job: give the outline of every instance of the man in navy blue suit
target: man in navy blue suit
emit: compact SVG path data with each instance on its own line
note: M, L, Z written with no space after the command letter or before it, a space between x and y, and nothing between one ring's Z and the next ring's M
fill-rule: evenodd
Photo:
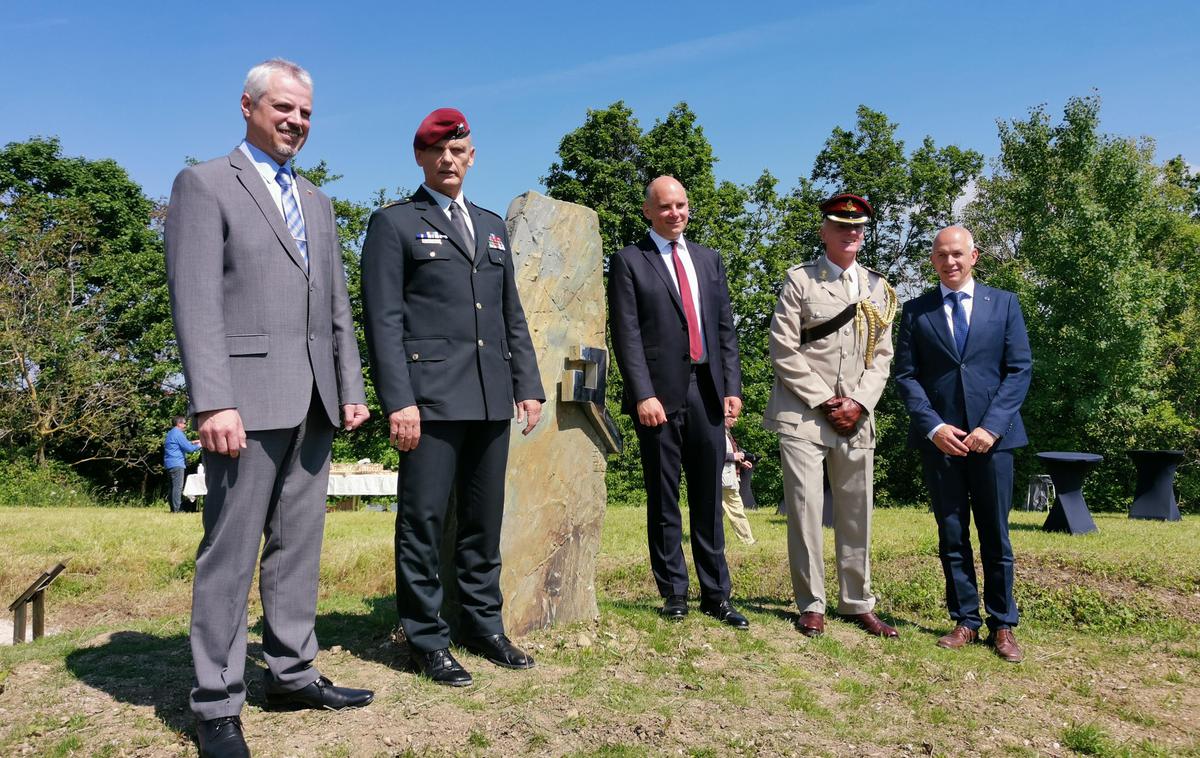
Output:
M904 304L894 365L897 384L911 417L909 444L919 449L939 531L939 553L944 570L948 611L957 626L937 642L940 647L957 650L976 640L982 623L969 527L974 513L984 574L984 602L990 634L988 642L1002 659L1016 663L1024 658L1012 631L1019 619L1013 596L1013 554L1007 530L1013 490L1013 450L1028 443L1019 410L1030 384L1032 358L1022 314L1015 294L976 283L972 274L979 255L969 231L953 225L940 231L934 239L931 259L941 285Z

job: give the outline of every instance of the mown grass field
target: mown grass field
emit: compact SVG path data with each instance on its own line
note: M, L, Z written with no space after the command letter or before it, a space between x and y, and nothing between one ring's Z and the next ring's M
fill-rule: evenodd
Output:
M391 517L380 513L331 513L327 523L318 629L322 650L317 664L337 682L377 689L376 703L352 714L265 712L261 685L252 679L244 721L255 755L542 755L601 756L680 755L1200 755L1200 633L1200 519L1168 524L1098 515L1099 534L1077 537L1041 533L1042 514L1012 514L1024 664L1005 664L980 645L955 653L935 648L935 639L947 630L933 518L921 509L889 509L875 513L873 571L882 614L901 629L898 642L873 639L837 621L822 639L808 640L794 630L783 521L771 512L751 512L758 545L729 544L736 601L752 619L749 633L732 631L695 612L679 625L661 621L647 565L642 509L609 508L597 578L601 615L593 622L538 632L521 641L539 660L532 672L505 671L464 653L461 658L478 682L464 692L434 686L408 672L389 636L394 624ZM198 516L130 509L7 509L0 510L0 595L7 603L43 568L64 557L71 563L49 595L48 626L62 631L35 644L0 648L0 755L170 756L195 754L186 697L192 674L186 634Z

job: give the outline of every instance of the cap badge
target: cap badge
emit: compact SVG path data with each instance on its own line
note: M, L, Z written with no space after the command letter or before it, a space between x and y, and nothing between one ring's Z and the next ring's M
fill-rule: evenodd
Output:
M852 200L847 200L845 204L843 209L847 211L851 211L852 212L858 210Z

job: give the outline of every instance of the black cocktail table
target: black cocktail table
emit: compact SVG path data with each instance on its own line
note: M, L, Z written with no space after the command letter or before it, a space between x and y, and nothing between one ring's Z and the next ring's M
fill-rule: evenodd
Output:
M1181 517L1174 494L1173 481L1176 468L1184 456L1184 451L1176 450L1129 450L1128 454L1135 464L1137 471L1134 500L1129 514L1129 518L1180 521Z
M1043 462L1053 482L1055 490L1055 501L1043 526L1043 531L1057 531L1072 534L1083 534L1098 530L1088 509L1082 493L1082 486L1088 471L1104 459L1098 454L1072 452L1045 452L1037 454L1037 458Z

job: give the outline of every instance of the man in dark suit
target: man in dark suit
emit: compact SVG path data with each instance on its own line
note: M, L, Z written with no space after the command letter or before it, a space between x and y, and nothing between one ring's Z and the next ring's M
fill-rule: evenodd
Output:
M667 619L680 620L687 614L688 576L682 549L682 522L679 501L681 469L687 475L692 554L701 588L701 611L735 628L748 629L748 620L730 604L730 580L724 552L720 478L724 457L724 416L736 418L742 408L740 364L724 267L717 252L683 238L690 214L686 191L676 179L664 175L648 185L643 213L653 226L645 238L611 256L608 287L610 327L615 354L624 382L622 410L633 418L640 446L647 501L648 536L652 575L665 602L661 612Z
M1020 306L1014 294L974 282L973 271L979 254L967 229L953 225L940 231L934 240L931 259L941 284L904 305L895 360L895 380L911 416L909 444L919 449L939 531L939 552L945 576L948 611L957 626L936 644L954 650L976 640L982 624L969 527L974 512L984 574L984 602L992 647L1002 659L1018 663L1023 657L1012 630L1018 624L1018 611L1013 598L1013 555L1007 526L1013 490L1013 450L1028 443L1019 410L1030 384L1032 357Z
M313 104L310 74L294 63L277 59L255 66L247 76L240 106L247 126L245 140L227 156L186 168L175 179L165 226L167 276L184 375L204 454L207 494L203 515L204 533L196 558L190 638L196 677L191 699L202 756L248 756L239 716L245 697L247 598L262 540L260 571L267 704L272 706L335 709L365 705L374 697L370 691L335 687L312 666L318 650L314 626L331 444L339 420L350 430L369 417L331 200L307 180L292 173L289 163L306 141Z
M475 155L467 121L459 111L443 107L424 118L414 137L414 156L424 175L424 184L410 199L380 208L371 217L362 253L362 286L366 332L374 383L390 425L391 442L400 450L395 548L398 615L416 668L439 684L466 687L473 679L449 652L450 630L440 614L443 592L439 575L440 547L449 499L456 490L456 568L463 627L458 643L469 651L507 668L530 668L535 661L509 641L503 630L499 547L510 430L516 399L516 417L528 435L538 422L545 397L517 285L504 219L465 200L462 183Z

